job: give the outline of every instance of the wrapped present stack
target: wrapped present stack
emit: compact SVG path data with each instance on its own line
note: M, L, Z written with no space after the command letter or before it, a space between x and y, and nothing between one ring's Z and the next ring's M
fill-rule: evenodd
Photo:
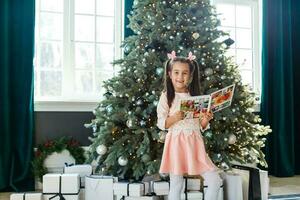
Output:
M233 199L238 200L246 200L250 199L257 200L255 199L264 200L268 200L269 184L268 172L254 167L239 165L234 165L232 171L224 173L223 177L225 185L224 200L231 200Z
M165 181L151 181L150 184L150 191L149 191L150 193L155 195L162 196L168 195L170 186L170 183Z
M119 182L114 184L113 189L115 195L124 199L141 199L142 196L145 199L153 199L152 196L146 196L149 192L149 183L147 182L129 183L130 182Z
M66 164L65 168L64 166L64 173L67 174L71 174L75 173L79 174L80 178L80 188L84 188L85 186L85 176L90 176L92 173L92 166L87 164L79 165L69 165Z
M184 184L183 189L181 195L181 199L184 200L194 200L192 199L202 200L203 198L203 187L202 189L203 184L203 180L199 177L184 177Z
M115 177L109 176L95 175L85 176L85 199L88 200L114 200L113 186L116 181L117 183L118 179Z
M35 193L29 192L31 193L14 193L10 195L10 200L42 200L42 193Z
M92 166L87 164L77 165L69 165L65 164L67 165L64 168L64 173L67 174L78 174L80 178L80 199L83 200L85 199L85 178L86 176L90 176L92 173Z
M47 174L43 176L43 192L44 200L63 200L61 199L70 200L79 200L80 186L80 179L79 174Z

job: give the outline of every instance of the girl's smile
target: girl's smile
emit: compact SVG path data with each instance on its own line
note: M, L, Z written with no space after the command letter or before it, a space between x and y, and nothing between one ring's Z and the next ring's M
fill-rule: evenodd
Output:
M187 92L188 87L190 79L190 69L188 64L186 63L177 62L175 63L174 63L171 71L169 71L169 75L175 90L175 92Z

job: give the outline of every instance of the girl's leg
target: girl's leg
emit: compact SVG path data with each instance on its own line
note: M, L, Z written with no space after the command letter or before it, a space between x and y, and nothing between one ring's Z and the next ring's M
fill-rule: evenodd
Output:
M183 177L182 175L178 175L170 174L170 189L168 197L168 200L180 200L181 191L183 186Z
M222 180L220 177L218 172L216 171L207 171L200 175L204 178L204 185L208 186L207 187L206 191L204 194L204 199L207 200L218 200L218 195L220 186L221 186L223 181Z

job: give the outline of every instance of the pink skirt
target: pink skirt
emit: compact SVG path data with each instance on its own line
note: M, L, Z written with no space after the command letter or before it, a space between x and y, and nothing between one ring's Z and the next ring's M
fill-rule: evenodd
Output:
M161 164L160 169L160 173L170 173L176 175L182 175L186 174L191 175L198 175L203 173L207 171L212 171L218 169L213 163L206 153L206 152L203 140L199 133L195 132L191 134L186 134L182 132L173 136L170 131L166 136Z

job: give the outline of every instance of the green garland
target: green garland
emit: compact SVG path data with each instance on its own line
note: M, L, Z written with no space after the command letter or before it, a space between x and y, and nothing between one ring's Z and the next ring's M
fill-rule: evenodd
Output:
M43 144L38 145L37 151L35 152L35 156L33 162L32 160L33 171L34 175L41 181L42 181L42 176L47 173L47 169L44 166L44 162L46 158L50 155L55 152L59 153L63 151L64 150L68 150L75 160L76 164L81 164L85 162L84 151L84 149L80 146L79 142L72 138L63 137L56 139L47 141Z

